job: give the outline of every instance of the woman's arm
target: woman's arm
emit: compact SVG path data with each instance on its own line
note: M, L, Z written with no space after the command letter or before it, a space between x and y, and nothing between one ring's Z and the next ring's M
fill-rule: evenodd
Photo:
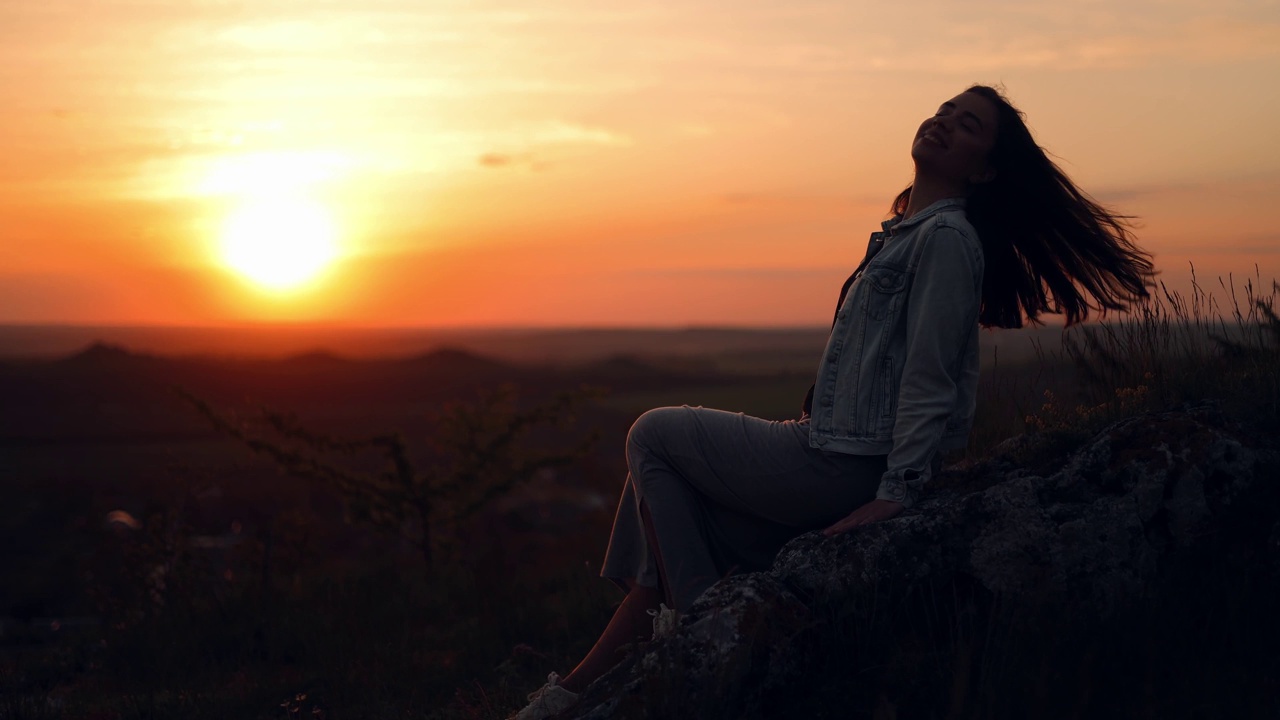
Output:
M876 498L910 507L918 493L931 476L931 463L944 431L946 421L954 411L958 390L952 374L958 368L979 314L983 267L981 246L970 234L941 219L925 238L907 307L905 363L900 383L893 435L893 446L888 456L888 469L882 478Z

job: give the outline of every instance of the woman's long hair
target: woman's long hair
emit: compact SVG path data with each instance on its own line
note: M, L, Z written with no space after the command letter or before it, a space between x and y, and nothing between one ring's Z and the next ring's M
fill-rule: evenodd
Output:
M1064 313L1068 327L1088 318L1090 311L1124 310L1136 300L1147 297L1154 273L1150 256L1134 244L1129 217L1110 212L1080 190L1035 142L1024 122L1024 115L997 90L980 84L966 89L991 101L998 110L997 137L988 159L996 174L993 180L973 187L966 202L966 216L977 231L984 249L985 267L979 323L986 327L1021 328L1024 319L1037 324L1040 313ZM911 193L910 185L893 202L892 213L903 216Z

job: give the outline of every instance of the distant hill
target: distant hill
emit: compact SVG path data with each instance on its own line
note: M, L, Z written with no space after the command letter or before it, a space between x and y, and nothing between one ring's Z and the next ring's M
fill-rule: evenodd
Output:
M706 387L742 380L742 375L723 372L714 362L685 360L667 361L622 354L572 365L509 362L454 346L403 358L351 358L320 348L278 358L192 356L164 357L131 350L112 342L96 341L78 351L57 359L0 362L0 446L98 438L104 441L209 434L209 430L173 390L178 387L223 407L272 407L312 417L326 417L351 428L397 427L448 401L474 398L478 391L511 382L529 397L590 385L621 392L688 386Z
M328 328L297 326L231 328L159 327L31 326L0 325L0 359L54 359L84 352L92 346L98 354L114 348L169 358L185 357L283 359L326 353L341 359L362 360L381 358L418 359L438 353L462 353L502 362L575 365L624 356L643 358L710 357L731 354L742 361L760 357L775 366L780 364L803 369L814 366L829 333L828 326L781 328L694 327L690 328L528 328L497 329L473 328L424 329ZM1057 350L1061 328L1049 327L983 332L984 361L993 358L998 345L1000 362L1018 362L1034 356L1036 341L1047 351Z

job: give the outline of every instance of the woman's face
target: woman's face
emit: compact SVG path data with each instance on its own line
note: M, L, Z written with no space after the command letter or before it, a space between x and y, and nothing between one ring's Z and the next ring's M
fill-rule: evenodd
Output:
M988 165L988 156L996 140L998 113L994 104L977 93L964 92L943 103L935 115L925 120L920 126L915 136L911 151L918 173L927 173L960 187L988 181L994 177L994 171Z

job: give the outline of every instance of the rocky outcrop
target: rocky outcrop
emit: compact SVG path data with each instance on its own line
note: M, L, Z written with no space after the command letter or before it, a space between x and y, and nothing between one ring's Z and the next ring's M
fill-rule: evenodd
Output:
M681 619L675 634L647 644L584 692L581 703L564 717L582 718L818 716L798 709L797 688L814 691L814 679L833 666L875 668L881 677L900 662L903 623L948 628L945 678L978 672L956 661L960 613L1003 607L1002 622L1012 622L1020 608L1031 622L1045 622L1047 608L1067 608L1075 627L1099 627L1164 587L1181 562L1216 562L1212 554L1233 546L1235 560L1280 576L1279 454L1248 438L1211 407L1136 416L1110 425L1070 454L1038 466L1027 464L1026 442L1009 444L981 463L948 468L918 506L898 517L831 540L812 532L785 545L770 571L729 577L708 591ZM974 598L973 603L948 602L933 616L927 608L949 594ZM872 707L848 708L832 717L871 716ZM830 655L841 650L860 657L835 663ZM883 706L876 717L893 717Z

